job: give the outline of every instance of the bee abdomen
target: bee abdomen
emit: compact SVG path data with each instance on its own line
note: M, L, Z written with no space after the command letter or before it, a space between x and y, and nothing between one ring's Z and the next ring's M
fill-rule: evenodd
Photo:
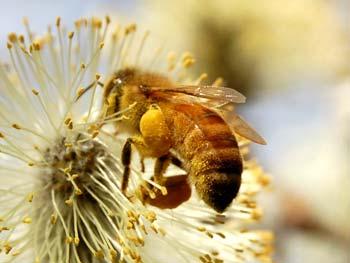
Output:
M236 139L227 125L218 115L213 115L200 120L200 128L194 129L186 135L184 142L184 150L187 154L187 165L191 181L193 182L200 197L204 201L211 207L218 212L223 212L237 195L241 184L241 174L243 169L242 160Z

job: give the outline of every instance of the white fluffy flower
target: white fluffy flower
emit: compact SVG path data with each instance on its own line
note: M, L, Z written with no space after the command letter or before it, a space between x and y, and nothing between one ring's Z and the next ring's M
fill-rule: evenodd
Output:
M118 27L115 32L109 33L111 25L108 17L104 22L94 18L89 20L83 19L76 22L74 32L67 31L57 18L55 29L40 38L35 38L25 20L28 36L10 34L8 44L10 64L1 63L0 72L0 194L0 258L1 262L158 262L237 262L253 260L269 262L271 249L271 233L267 231L248 231L248 225L260 218L260 210L256 205L255 196L265 186L267 177L253 161L246 161L240 194L225 215L217 215L195 196L178 208L171 210L163 210L150 206L146 206L136 199L131 201L123 195L120 189L122 170L120 155L123 139L108 128L102 130L98 128L101 90L97 83L106 79L113 72L128 65L150 68L156 64L162 72L161 64L156 58L160 53L158 49L149 48L150 52L143 53L147 32L137 42L136 26ZM149 173L140 173L137 162L132 168L130 193L141 184L155 183L149 180ZM183 77L185 67L193 62L189 55L185 55L182 63L174 63L171 56L168 69L172 76ZM112 123L123 117L123 113L119 112L105 121ZM94 87L77 101L83 89L92 83ZM242 145L242 151L246 153L247 147Z

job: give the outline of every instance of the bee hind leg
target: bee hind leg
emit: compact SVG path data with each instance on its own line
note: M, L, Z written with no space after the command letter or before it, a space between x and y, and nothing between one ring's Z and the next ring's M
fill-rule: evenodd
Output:
M171 160L171 156L168 154L161 157L157 158L154 169L154 176L153 178L155 182L161 185L164 185L164 181L165 179L164 174L166 171L166 170L170 164Z

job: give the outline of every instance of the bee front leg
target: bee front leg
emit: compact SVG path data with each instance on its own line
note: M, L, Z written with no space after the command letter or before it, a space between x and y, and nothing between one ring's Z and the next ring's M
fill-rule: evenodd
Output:
M122 163L124 167L124 170L122 178L121 189L122 193L125 195L129 180L130 174L130 168L132 149L132 145L136 146L136 147L139 151L141 155L141 170L143 169L144 171L144 165L142 169L143 162L143 158L144 159L140 151L141 150L146 151L143 149L147 149L147 148L142 137L138 136L128 138L122 149Z
M132 151L131 146L132 142L132 138L128 138L126 142L123 147L122 152L122 163L124 167L124 170L122 178L121 189L122 192L125 196L126 188L127 188L130 174L130 170L131 156Z

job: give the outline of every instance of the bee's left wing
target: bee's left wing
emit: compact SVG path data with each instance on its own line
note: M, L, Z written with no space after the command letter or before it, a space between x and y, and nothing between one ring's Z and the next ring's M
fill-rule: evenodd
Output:
M197 86L193 85L183 85L185 86L163 87L146 87L151 91L159 91L167 93L175 93L204 98L209 100L213 100L222 102L243 103L246 101L245 96L240 93L232 88L213 86L207 86L201 85Z

